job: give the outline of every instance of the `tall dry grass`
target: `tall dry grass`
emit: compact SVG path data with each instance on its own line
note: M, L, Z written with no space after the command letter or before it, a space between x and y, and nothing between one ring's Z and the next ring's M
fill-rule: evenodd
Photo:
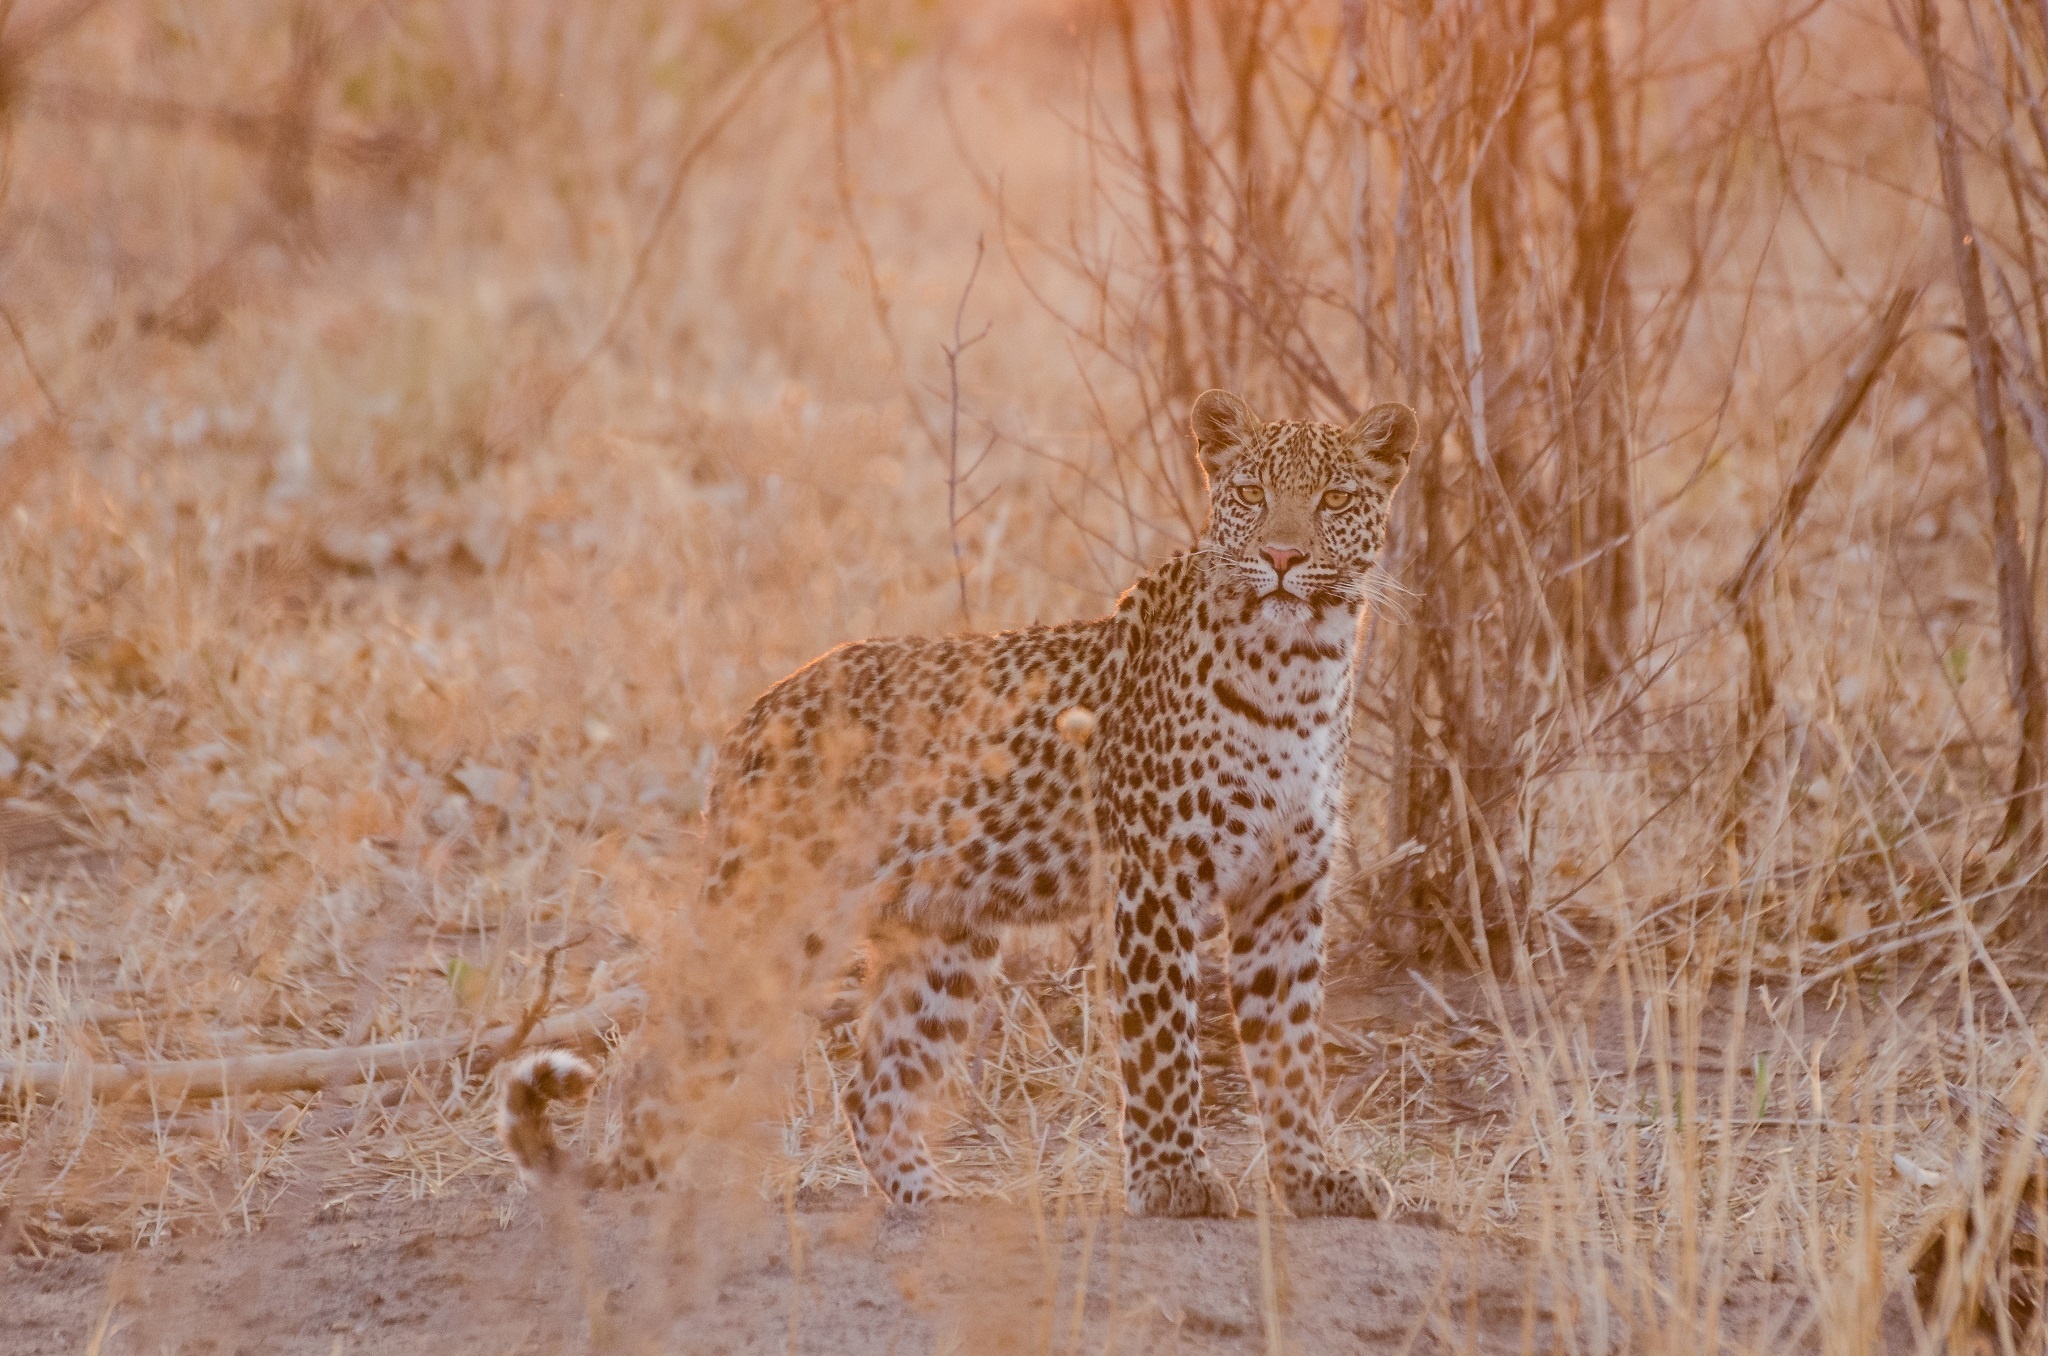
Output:
M444 2L350 7L19 3L0 9L0 783L0 1058L82 1068L472 1032L525 1012L557 947L560 1007L646 984L695 881L696 824L717 736L762 685L842 639L1085 614L1195 529L1201 491L1180 430L1193 392L1229 385L1271 415L1333 415L1384 397L1415 404L1427 433L1391 536L1404 603L1370 623L1342 949L1354 986L1413 997L1399 1021L1340 1020L1331 1033L1347 1150L1458 1227L1529 1240L1530 1306L1566 1350L1872 1350L1924 1238L1950 1230L1930 1312L1892 1310L1921 1350L2034 1341L2012 1329L1967 1338L1984 1276L2007 1288L2039 1121L2039 675L2023 663L2039 608L2044 450L2044 16L2016 0L1592 4L618 5ZM343 1089L176 1105L18 1098L0 1121L6 1237L27 1251L149 1243L188 1229L252 1228L294 1183L331 1204L500 1177L482 1082L461 1063ZM1086 952L1058 938L1010 962L948 1137L950 1171L1031 1211L1108 1220L1113 1117L1089 1057ZM809 1029L768 1176L784 1195L861 1181L832 1106L847 1052L833 1029ZM1837 429L1846 376L1898 294L1914 308ZM1256 1200L1252 1141L1226 1076L1216 1094L1227 1159ZM1440 1294L1417 1310L1449 1344L1467 1319ZM1011 1257L1024 1288L1075 1285Z

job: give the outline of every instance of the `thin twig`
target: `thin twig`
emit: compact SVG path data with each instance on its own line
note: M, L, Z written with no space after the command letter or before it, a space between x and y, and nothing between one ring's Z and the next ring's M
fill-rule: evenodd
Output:
M1921 293L1916 287L1896 290L1866 344L1851 363L1831 405L1810 436L1790 481L1736 574L1722 586L1721 594L1733 604L1749 655L1748 678L1738 715L1738 740L1750 747L1723 814L1724 831L1741 837L1741 801L1763 763L1763 728L1776 702L1775 677L1757 592L1795 531L1809 499L1838 444L1859 413L1878 376L1903 339L1906 323Z
M950 343L942 346L947 368L949 388L949 421L947 451L947 501L950 547L955 566L959 606L963 624L972 629L973 622L968 600L963 548L960 539L960 527L964 517L957 508L960 485L986 457L987 449L964 474L959 462L960 392L958 362L964 352L987 337L992 327L992 322L970 339L962 339L964 313L985 254L985 238L978 234L974 261L956 306Z
M550 946L543 961L540 991L533 1002L526 1008L511 1035L496 1047L486 1047L481 1054L472 1056L469 1062L471 1076L482 1073L515 1055L545 1015L551 1001L559 956L566 949L579 945L588 940L588 934Z
M1774 564L1780 550L1793 535L1807 503L1837 445L1855 419L1876 379L1904 337L1906 323L1922 292L1919 288L1901 288L1894 292L1865 346L1847 368L1830 407L1811 433L1794 472L1763 530L1749 549L1739 570L1722 588L1723 597L1738 605L1744 603Z
M16 317L4 304L0 304L0 319L4 321L18 348L25 366L52 413L60 422L68 419L65 409L58 400L36 362Z

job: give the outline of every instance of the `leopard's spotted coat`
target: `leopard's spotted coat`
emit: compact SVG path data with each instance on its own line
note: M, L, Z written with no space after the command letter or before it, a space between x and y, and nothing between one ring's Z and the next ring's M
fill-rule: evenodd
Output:
M866 940L872 955L858 1076L844 1104L861 1160L894 1201L919 1204L944 1192L920 1128L928 1096L949 1069L996 966L1005 929L1074 919L1091 896L1081 750L1057 733L1056 720L1077 705L1095 713L1090 758L1099 833L1115 898L1113 987L1125 1097L1122 1126L1128 1208L1136 1215L1230 1215L1234 1194L1206 1160L1200 1122L1196 939L1203 918L1221 915L1229 931L1231 997L1277 1189L1295 1214L1372 1214L1376 1197L1326 1153L1319 1026L1324 900L1343 815L1356 627L1385 531L1387 508L1418 434L1412 411L1383 403L1348 428L1303 421L1261 422L1241 399L1213 390L1196 401L1192 422L1210 493L1210 519L1199 545L1142 576L1106 618L998 634L868 641L835 649L768 690L724 746L707 816L715 861L704 908L754 910L761 923L809 907L797 983L842 966L841 943ZM514 1066L502 1125L524 1172L542 1176L557 1159L542 1113L551 1089L587 1084L550 1052ZM619 1164L630 1176L658 1172L660 1107L644 1107Z

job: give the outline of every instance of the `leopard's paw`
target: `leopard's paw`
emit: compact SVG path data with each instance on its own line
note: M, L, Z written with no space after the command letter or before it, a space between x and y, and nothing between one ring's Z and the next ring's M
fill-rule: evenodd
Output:
M1286 1184L1283 1196L1289 1209L1296 1217L1327 1216L1373 1219L1385 1217L1392 1208L1391 1187L1375 1173L1368 1176L1345 1170L1307 1173Z
M1228 1183L1208 1167L1184 1165L1146 1170L1130 1183L1127 1193L1127 1207L1130 1214L1140 1217L1234 1217L1237 1213L1236 1198Z

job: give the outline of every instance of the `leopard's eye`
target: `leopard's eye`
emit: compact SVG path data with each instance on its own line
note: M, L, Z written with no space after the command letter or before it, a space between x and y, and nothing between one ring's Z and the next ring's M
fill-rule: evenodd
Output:
M1337 490L1332 490L1327 492L1322 496L1321 507L1326 510L1340 510L1350 505L1356 497L1352 492Z
M1237 499L1243 504L1249 506L1256 506L1263 503L1265 496L1263 487L1253 484L1238 486L1235 492Z

